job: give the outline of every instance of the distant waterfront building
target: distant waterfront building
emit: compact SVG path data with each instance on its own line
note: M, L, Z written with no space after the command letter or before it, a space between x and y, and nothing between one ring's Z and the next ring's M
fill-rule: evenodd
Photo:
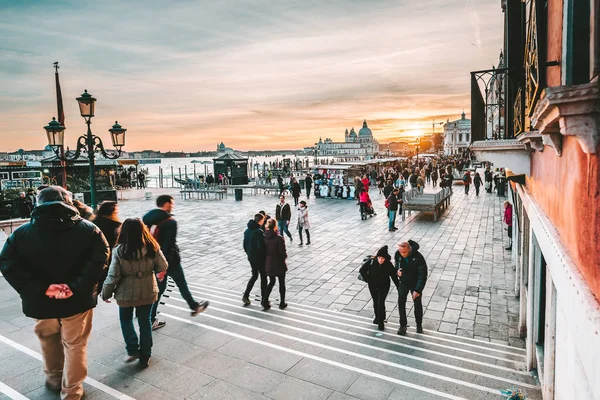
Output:
M389 147L390 153L399 156L407 156L411 154L411 148L408 143L409 142L390 142L387 146ZM383 151L386 148L382 148Z
M161 158L162 156L161 152L159 151L147 150L142 150L144 151L136 152L131 152L129 153L130 157L136 159L157 158Z
M349 132L346 128L344 142L335 142L328 137L324 141L320 138L318 143L315 144L317 156L324 156L345 157L361 159L372 158L375 154L379 152L379 142L374 139L371 131L368 127L366 120L364 120L362 129L357 134L353 127Z
M218 145L217 146L216 151L222 153L234 153L234 151L232 148L228 147L222 142Z
M463 149L467 149L469 147L471 139L471 120L466 118L464 111L461 115L461 119L453 121L448 121L444 126L444 155L452 155L460 153Z
M39 161L54 155L52 149L48 147L43 150L20 150L12 152L6 153L4 159L11 161Z

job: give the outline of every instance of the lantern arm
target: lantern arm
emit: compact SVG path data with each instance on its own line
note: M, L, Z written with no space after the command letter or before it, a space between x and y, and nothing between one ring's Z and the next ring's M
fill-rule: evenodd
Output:
M74 161L78 160L82 152L86 152L87 146L86 142L87 140L85 136L79 136L77 143L77 147L75 151L72 155L69 155L70 151L68 150L63 153L61 151L62 146L51 146L57 158L62 161Z
M107 153L104 147L102 140L98 137L94 135L93 137L94 151L100 152L103 156L104 158L113 160L118 158L120 157L122 152L120 148L116 148L116 153L112 153L112 154Z

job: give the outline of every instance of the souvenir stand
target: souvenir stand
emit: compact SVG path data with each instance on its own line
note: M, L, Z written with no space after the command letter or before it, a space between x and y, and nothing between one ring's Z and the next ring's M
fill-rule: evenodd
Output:
M351 165L315 165L313 178L314 182L314 189L315 197L319 198L340 199L355 199L354 177L360 175L361 169Z

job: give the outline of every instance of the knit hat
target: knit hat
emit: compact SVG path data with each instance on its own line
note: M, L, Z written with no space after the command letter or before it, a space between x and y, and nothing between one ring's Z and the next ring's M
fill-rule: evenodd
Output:
M383 257L387 259L389 259L391 258L388 252L388 247L389 246L385 245L384 246L380 248L376 254L376 257Z

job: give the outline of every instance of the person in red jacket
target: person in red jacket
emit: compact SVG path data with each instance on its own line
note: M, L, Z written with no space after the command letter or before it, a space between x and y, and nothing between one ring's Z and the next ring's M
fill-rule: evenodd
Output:
M367 175L364 175L362 181L364 189L368 192L370 183L370 181Z
M504 209L503 222L507 223L507 228L509 240L509 246L504 249L509 250L513 249L512 248L512 206L508 201L504 201Z

